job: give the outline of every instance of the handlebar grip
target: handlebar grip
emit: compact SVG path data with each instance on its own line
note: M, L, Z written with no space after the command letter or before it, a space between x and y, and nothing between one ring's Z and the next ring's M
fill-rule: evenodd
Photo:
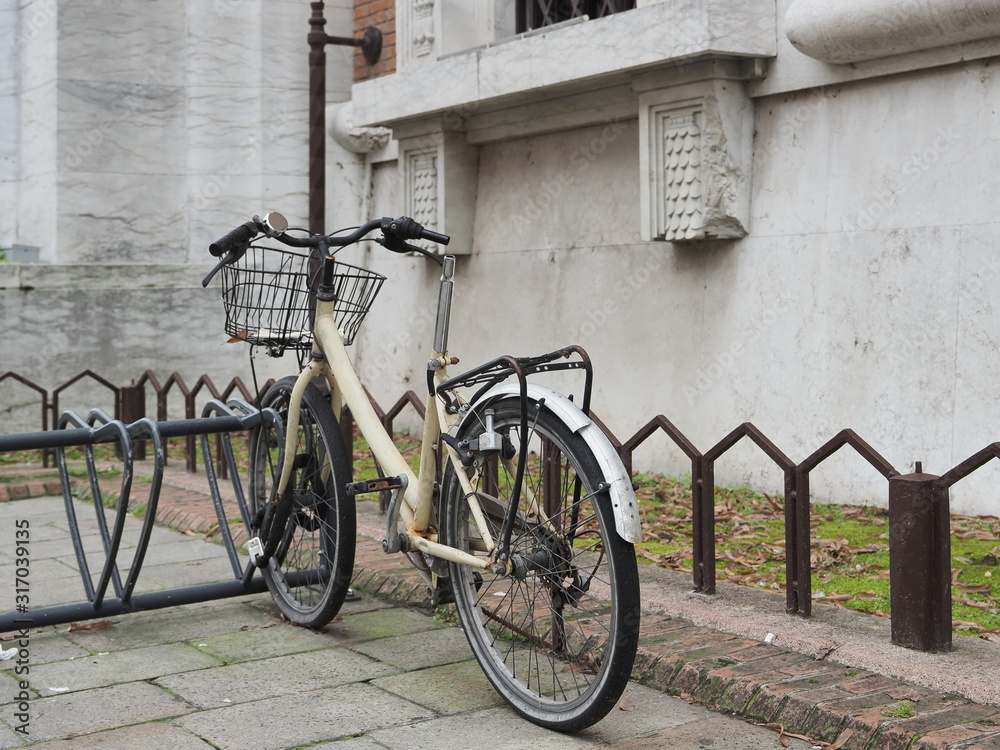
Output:
M446 245L451 241L449 236L426 229L410 217L403 216L397 219L384 218L381 223L381 228L384 234L391 235L403 240L412 240L425 239L440 244Z
M421 234L421 238L443 245L448 245L450 241L450 236L422 228Z
M226 254L256 237L259 232L257 225L254 221L248 221L225 235L209 246L209 251L213 256L218 257Z

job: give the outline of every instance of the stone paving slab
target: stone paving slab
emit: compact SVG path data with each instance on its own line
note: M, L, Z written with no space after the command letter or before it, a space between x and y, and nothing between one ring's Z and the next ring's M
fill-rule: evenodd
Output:
M431 667L472 659L472 653L462 629L449 627L416 634L388 637L355 644L353 649L380 661L411 670L420 670Z
M140 680L147 680L171 674L221 665L218 660L186 644L170 643L107 653L99 653L69 661L51 663L31 668L29 684L43 696L52 696L52 688L67 688L71 691L80 690Z
M252 626L232 632L230 622L230 630L206 637L203 633L196 639L189 643L223 662L229 664L319 650L329 648L330 643L328 635L302 628L273 627L278 620L268 618L262 611L260 620L267 620L261 625Z
M494 708L470 713L463 713L396 728L376 730L371 733L371 738L379 745L390 750L438 750L442 748L461 747L465 750L474 750L503 747L527 750L582 750L593 744L582 738L553 732L524 721L502 708Z
M11 729L5 726L0 726L0 748L6 749L23 747L24 744L17 733Z
M370 612L345 616L337 624L337 628L330 633L339 643L346 645L356 645L364 642L387 637L425 632L440 629L444 625L432 619L429 613L400 608L395 608L390 610Z
M334 687L354 682L363 682L397 672L393 667L344 649L325 649L325 650L256 660L210 669L191 671L159 678L155 682L192 704L203 709L216 708L313 690Z
M83 735L114 728L160 720L190 713L196 709L185 701L148 682L129 682L129 683L47 697L34 702L32 711L31 736L36 741L57 739L70 735ZM105 710L108 706L115 706L113 713Z
M178 719L173 722L205 739L222 750L280 750L298 747L325 740L333 740L387 727L409 724L433 717L430 711L364 683L355 683L329 689L315 690L202 712Z
M44 745L45 750L124 750L135 750L140 747L150 750L216 750L209 743L182 728L163 723L150 723L82 736L78 736ZM19 747L23 745L13 745L9 747Z
M266 613L247 606L220 612L198 612L185 608L176 607L170 609L146 612L109 618L113 624L109 628L92 632L66 632L66 638L91 653L124 651L143 647L151 643L168 644L189 644L197 649L199 644L212 636L230 633L234 628L249 627L259 627L275 620Z
M374 680L373 684L382 689L444 715L503 705L503 701L490 684L475 660L467 660L422 670L410 672Z

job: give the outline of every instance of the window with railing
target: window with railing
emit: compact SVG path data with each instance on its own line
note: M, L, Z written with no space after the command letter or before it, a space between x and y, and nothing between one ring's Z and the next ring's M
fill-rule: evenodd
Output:
M597 18L628 10L635 8L636 0L517 0L516 13L516 32L521 33L584 16L591 18Z

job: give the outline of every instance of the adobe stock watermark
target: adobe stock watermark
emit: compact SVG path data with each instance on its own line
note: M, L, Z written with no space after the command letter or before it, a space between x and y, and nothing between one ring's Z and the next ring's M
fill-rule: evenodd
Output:
M212 201L220 197L230 186L234 177L240 176L262 150L286 131L290 117L286 110L279 110L269 117L268 125L245 139L239 146L239 157L227 163L223 168L212 175L207 176L201 184L191 192L178 208L182 212L190 209L205 210Z
M31 40L38 36L42 29L49 24L54 24L58 7L58 0L44 0L33 4L29 8L25 8L26 13L21 20L21 38ZM26 12L30 10L30 15Z
M960 294L963 298L982 295L987 288L987 283L996 280L1000 275L1000 256L992 254L987 258L983 259L979 267L978 271L972 274L962 288Z
M770 136L757 142L753 150L753 169L763 168L766 161L776 153L788 148L792 144L794 137L802 127L809 123L829 98L828 86L818 90L815 95L801 102L792 110L790 119L781 120Z
M749 353L754 350L754 346L763 333L775 325L779 319L789 312L797 298L790 295L786 289L780 289L776 300L766 309L750 321L741 337L730 344L728 348L712 353L710 362L697 370L695 374L695 380L684 385L682 390L689 404L694 404L696 399L706 394Z
M870 231L878 225L878 221L884 217L894 208L912 183L922 175L960 140L962 136L952 128L938 127L933 144L922 150L908 155L900 166L900 174L909 179L892 182L886 187L874 194L865 206L845 217L842 226L845 232Z
M647 247L641 264L616 280L611 286L611 292L604 297L602 301L591 306L583 317L583 321L569 333L569 341L582 344L589 340L623 310L630 299L637 294L652 281L658 277L658 273L666 261L662 247L653 245Z
M561 169L550 179L543 181L536 192L527 200L520 212L512 214L511 219L516 227L537 221L561 197L568 188L577 184L583 172L587 169L604 154L610 144L616 141L626 131L626 126L621 123L620 118L606 121L601 133L582 146L574 150L569 157L570 168Z
M118 128L133 118L137 113L147 109L149 98L142 96L136 92L150 86L162 85L164 79L160 68L150 67L138 83L130 87L131 91L115 99L108 108L109 116L103 117L96 127L90 129L81 135L63 158L61 163L68 169L73 170L81 166L93 156L95 150Z

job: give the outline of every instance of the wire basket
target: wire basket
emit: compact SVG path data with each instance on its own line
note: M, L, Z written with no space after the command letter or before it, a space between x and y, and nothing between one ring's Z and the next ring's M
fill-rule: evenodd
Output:
M312 301L322 263L311 261L309 256L275 248L251 246L239 261L222 269L222 297L226 313L225 330L232 338L265 347L278 354L285 349L310 349L312 345ZM334 281L334 317L346 345L351 344L363 320L386 278L381 274L335 260Z

